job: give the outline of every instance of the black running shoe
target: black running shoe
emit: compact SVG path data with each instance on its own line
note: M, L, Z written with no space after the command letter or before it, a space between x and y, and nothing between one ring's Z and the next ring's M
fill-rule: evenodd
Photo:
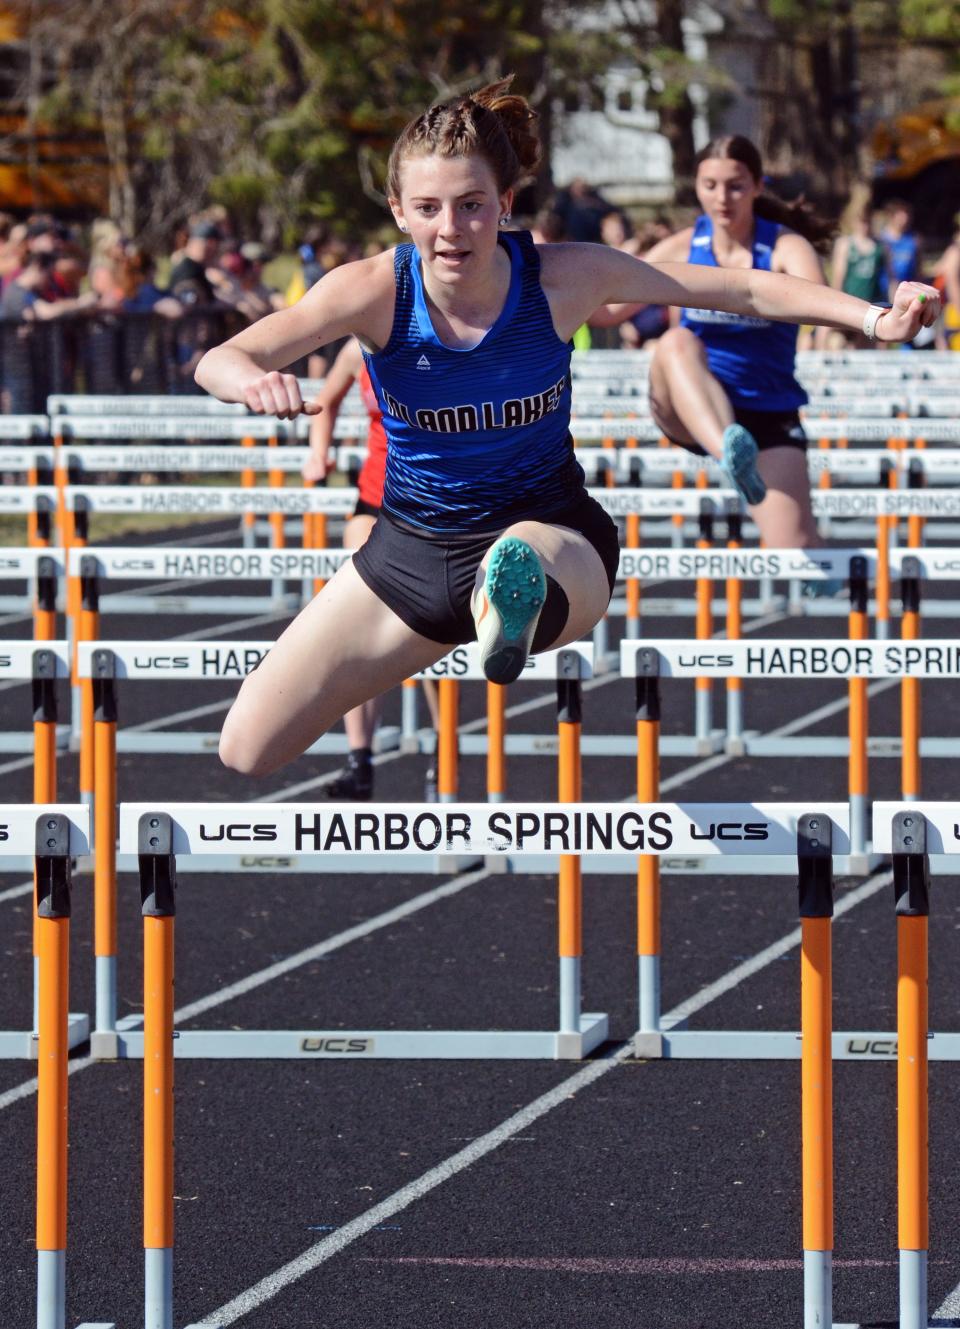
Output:
M348 801L369 801L373 792L373 770L371 765L356 766L351 763L338 777L322 788L322 793L327 798Z

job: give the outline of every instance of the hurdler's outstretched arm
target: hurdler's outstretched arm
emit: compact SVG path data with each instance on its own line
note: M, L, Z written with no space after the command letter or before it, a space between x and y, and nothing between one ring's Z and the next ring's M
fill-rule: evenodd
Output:
M198 384L220 400L245 403L252 412L289 418L300 413L315 414L321 409L315 403L303 403L296 377L280 371L323 345L352 334L373 350L389 341L394 307L393 251L336 268L321 279L293 306L266 316L203 356L194 374Z
M602 304L646 303L709 309L779 321L818 324L859 332L870 305L863 300L803 278L752 269L728 269L674 262L650 263L602 246L585 244L559 244L540 248L544 286L549 298L559 336L568 336ZM916 282L904 282L897 288L893 308L881 317L874 333L878 341L903 341L913 339L920 327L933 325L940 311L940 297L935 288Z

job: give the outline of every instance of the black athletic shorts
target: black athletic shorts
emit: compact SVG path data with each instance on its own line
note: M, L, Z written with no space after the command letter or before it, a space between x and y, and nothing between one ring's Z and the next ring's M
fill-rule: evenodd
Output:
M797 410L779 411L762 411L744 408L734 408L735 420L752 434L760 451L781 446L786 446L805 450L807 445L806 435ZM690 452L702 456L708 455L700 445L681 442L671 438L670 441Z
M369 538L353 557L353 565L367 586L415 632L439 643L461 644L476 639L470 603L480 562L503 530L455 534L431 532L406 524L382 510ZM589 541L603 562L612 595L619 562L619 542L616 524L594 499L584 492L570 507L547 518L538 513L526 518L575 529Z
M354 517L363 515L377 518L381 510L379 505L375 505L361 498L358 498L356 505L350 516Z

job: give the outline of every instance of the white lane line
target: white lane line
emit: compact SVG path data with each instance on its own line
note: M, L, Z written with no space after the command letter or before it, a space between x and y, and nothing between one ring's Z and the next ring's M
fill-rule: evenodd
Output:
M0 1094L0 1110L32 1095L37 1091L38 1081L34 1078ZM72 1061L68 1065L68 1075L72 1075L97 1064L96 1060L90 1056Z
M955 1329L960 1323L960 1299L960 1283L948 1295L934 1313L934 1318L930 1321L931 1329Z
M290 615L280 610L249 617L237 619L216 625L203 627L197 630L183 633L168 637L164 636L164 641L176 641L205 640L208 636L213 637L221 634L276 621ZM106 647L110 642L103 642Z
M846 696L820 707L807 715L771 731L765 736L771 738L791 735L798 730L818 722L848 708L850 698ZM869 698L900 684L900 679L888 679L870 684L867 690Z
M489 876L488 868L480 868L411 898L399 905L358 924L195 1001L175 1011L175 1020L179 1022L190 1019L245 994L299 967L383 929L441 901L452 897Z
M269 1301L369 1232L492 1152L557 1107L569 1102L579 1091L591 1085L630 1057L630 1043L617 1045L609 1054L591 1063L453 1155L320 1241L197 1323L197 1329L224 1329ZM671 1024L704 1007L799 944L801 931L797 929L664 1014L664 1024ZM886 873L882 880L868 882L838 902L836 913L844 913L882 888L892 879Z
M555 1108L569 1102L570 1098L599 1079L630 1056L630 1044L621 1044L606 1056L586 1066L471 1143L389 1197L309 1248L297 1257L197 1323L207 1329L223 1329L275 1297L292 1284L313 1271L368 1232L489 1154Z
M34 884L32 880L14 886L0 892L0 903L21 897L32 892Z
M0 774L4 774L27 768L33 766L34 759L32 755L26 757L17 759L0 765Z
M211 714L227 709L233 703L233 698L223 700L196 707L126 727L123 732L145 732L163 728L170 724L192 719Z
M773 943L679 1004L663 1020L682 1021L722 996L800 944L802 929L796 928L779 940ZM885 871L840 896L835 902L834 917L839 917L875 895L893 882L892 873Z

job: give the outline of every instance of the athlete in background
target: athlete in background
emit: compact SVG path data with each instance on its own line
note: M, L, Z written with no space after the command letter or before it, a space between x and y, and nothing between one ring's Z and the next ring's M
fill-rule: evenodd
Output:
M805 435L797 409L808 400L794 373L797 327L770 318L734 312L688 308L682 311L678 324L659 337L650 366L650 409L665 437L691 451L713 455L724 467L748 505L768 547L816 547L820 542L810 504ZM685 261L723 274L748 270L780 273L824 285L824 276L814 244L824 244L834 229L800 205L786 203L763 192L761 159L753 143L741 136L724 136L706 145L696 157L695 188L702 212L693 225L659 242L645 257L651 263Z
M367 542L296 618L243 687L225 722L220 751L226 765L249 774L267 774L297 755L349 710L422 670L476 635L487 678L504 684L519 676L529 652L560 647L587 634L607 608L620 559L616 527L586 490L570 439L570 336L597 308L615 301L693 306L756 319L862 327L884 340L901 340L938 316L940 299L932 288L907 283L888 311L825 287L782 274L677 263L651 264L603 245L570 243L537 248L526 233L507 233L515 187L535 170L540 154L533 110L503 82L430 108L406 125L391 153L387 192L396 221L414 243L330 271L294 307L269 315L206 355L195 373L200 385L220 397L284 419L320 409L303 401L296 376L281 371L319 345L352 333L359 339L381 407L389 443L382 511Z
M309 437L311 453L303 467L304 479L311 482L323 481L334 466L334 427L342 404L354 382L359 382L360 392L369 420L366 442L367 454L358 477L358 503L344 526L343 547L355 551L366 542L379 515L386 467L387 442L378 401L370 380L359 343L352 338L342 347L315 401L324 409L311 419ZM322 789L327 798L365 800L372 796L374 779L372 760L372 747L381 709L381 697L375 696L346 713L344 721L349 747L346 770ZM423 680L424 692L435 728L437 724L436 688L431 680ZM435 792L433 772L428 770L426 780L428 798Z

